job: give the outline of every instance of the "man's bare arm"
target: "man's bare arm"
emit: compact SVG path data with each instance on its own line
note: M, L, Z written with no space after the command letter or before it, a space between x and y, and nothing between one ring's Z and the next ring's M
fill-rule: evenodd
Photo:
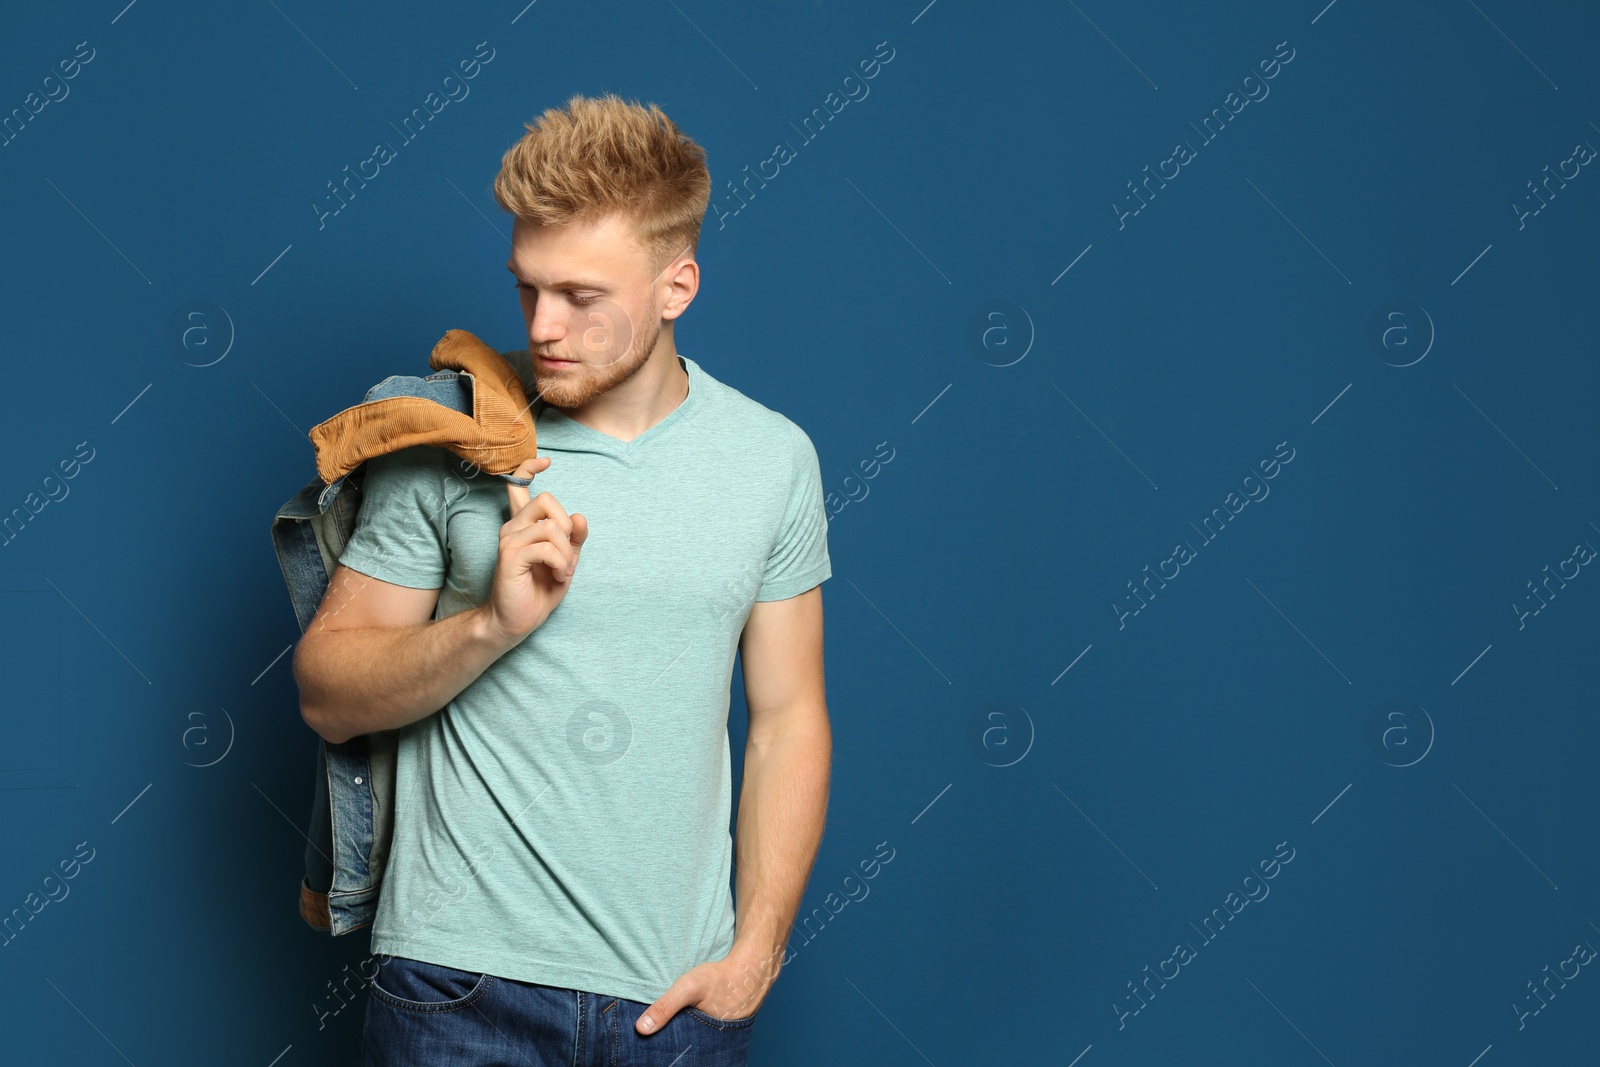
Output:
M826 705L823 664L823 616L820 586L787 600L754 603L741 639L741 657L749 720L736 838L736 933L732 953L762 981L750 991L761 997L774 979L823 833L830 777L831 734Z
M815 588L786 600L754 603L741 638L742 665L750 719L736 833L736 923L733 945L725 959L705 961L678 978L635 1022L637 1032L648 1034L663 1026L687 1004L720 1018L744 1018L754 1013L777 977L789 931L811 869L824 826L832 743L824 696L821 587Z
M298 646L293 662L303 718L321 737L336 744L365 733L408 725L443 708L496 660L540 626L565 596L589 529L582 513L569 514L548 491L532 497L528 487L506 482L510 517L500 528L496 566L486 602L439 620L432 619L441 589L419 589L388 583L338 564L330 578L329 587ZM548 469L550 457L536 457L519 466L515 473L526 478Z
M440 590L417 589L388 583L339 565L331 578L328 591L296 649L293 662L303 720L325 739L337 744L364 733L403 726L440 710L511 646L477 608L436 621L432 619Z

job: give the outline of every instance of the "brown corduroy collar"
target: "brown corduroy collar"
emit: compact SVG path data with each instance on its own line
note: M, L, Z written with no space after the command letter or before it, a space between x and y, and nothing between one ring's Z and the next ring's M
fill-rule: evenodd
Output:
M315 448L318 474L329 485L371 458L417 444L443 446L490 474L507 474L536 455L535 427L522 381L513 367L499 353L468 331L453 328L434 346L429 363L434 370L455 370L471 377L474 414L470 416L422 396L399 396L361 403L344 410L314 427L309 434Z

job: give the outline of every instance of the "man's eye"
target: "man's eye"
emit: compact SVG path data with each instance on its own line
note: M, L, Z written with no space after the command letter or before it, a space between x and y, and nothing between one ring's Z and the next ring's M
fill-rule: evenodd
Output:
M580 297L569 294L569 298L572 303L582 306L592 304L601 299L599 296L585 297ZM514 288L521 290L525 290L532 291L536 287L517 279L514 283Z

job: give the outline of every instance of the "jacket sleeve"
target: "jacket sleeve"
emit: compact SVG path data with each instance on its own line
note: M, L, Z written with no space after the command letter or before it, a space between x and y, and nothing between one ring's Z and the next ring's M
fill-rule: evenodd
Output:
M798 427L793 426L793 457L790 496L778 538L767 560L762 582L755 598L758 602L787 599L807 591L832 575L827 543L827 518L817 453L808 435Z
M464 487L449 494L446 487L460 482L450 478L444 450L426 445L405 448L366 460L357 521L339 562L352 569L385 582L420 589L442 589L448 564L446 533L449 508L465 491Z

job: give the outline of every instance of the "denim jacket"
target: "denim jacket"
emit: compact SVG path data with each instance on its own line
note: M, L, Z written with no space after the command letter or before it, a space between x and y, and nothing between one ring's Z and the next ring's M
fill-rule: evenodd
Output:
M368 926L374 919L393 830L394 782L399 730L391 729L356 736L338 744L319 738L312 811L306 835L305 875L300 888L300 914L309 925L337 936ZM271 525L272 538L302 634L316 613L358 518L364 465L328 484L316 476L278 509ZM422 397L458 412L473 415L473 376L453 370L442 370L424 377L392 375L368 390L362 403L400 396ZM502 474L504 480L526 487L533 480Z

